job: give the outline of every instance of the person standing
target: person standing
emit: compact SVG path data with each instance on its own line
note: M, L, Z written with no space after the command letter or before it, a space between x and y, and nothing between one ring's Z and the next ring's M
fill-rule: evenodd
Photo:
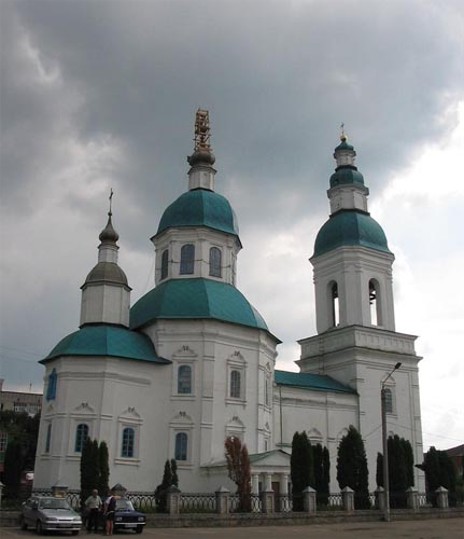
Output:
M119 497L115 495L115 491L112 489L109 496L105 501L104 508L104 512L106 519L105 529L106 531L106 535L113 535L114 521L115 512L116 506L116 501Z
M87 525L87 531L91 531L92 527L96 533L98 531L98 527L99 517L102 506L102 501L99 495L97 489L93 489L91 495L87 498L85 502L85 506L88 512Z

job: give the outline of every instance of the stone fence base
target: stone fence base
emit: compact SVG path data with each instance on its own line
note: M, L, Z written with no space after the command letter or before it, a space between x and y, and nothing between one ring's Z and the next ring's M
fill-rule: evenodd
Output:
M218 514L186 514L172 515L147 513L147 527L154 528L193 527L230 527L241 526L245 527L252 526L304 525L346 522L374 522L383 520L383 512L376 510L368 510L362 511L358 510L352 513L348 513L344 511L334 511L320 512L316 514L296 513L248 514L247 513L222 515ZM391 520L420 520L433 519L464 518L464 507L444 509L422 509L418 511L404 510L391 510ZM0 527L18 527L20 511L0 511Z

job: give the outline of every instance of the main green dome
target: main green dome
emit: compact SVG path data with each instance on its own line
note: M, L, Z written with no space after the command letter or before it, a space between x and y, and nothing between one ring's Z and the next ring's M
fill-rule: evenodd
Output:
M356 167L350 166L342 166L337 168L330 178L330 186L331 188L335 187L339 185L350 184L356 184L364 186L364 178L362 174L358 171Z
M194 189L183 194L165 210L159 224L157 235L169 228L202 226L230 234L238 237L239 231L236 216L230 204L226 198L221 195L206 189Z
M187 279L171 279L160 284L146 294L131 308L130 317L131 328L137 329L157 319L214 319L268 331L268 327L262 317L258 312L235 287L227 283L201 278L189 278Z
M316 238L313 256L318 256L343 246L360 246L388 253L391 253L388 247L386 236L381 226L367 213L359 211L347 210L343 210L331 215L330 217L321 228Z

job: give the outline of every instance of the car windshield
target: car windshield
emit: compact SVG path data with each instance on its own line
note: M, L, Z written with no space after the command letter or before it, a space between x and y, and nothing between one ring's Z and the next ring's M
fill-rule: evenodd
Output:
M39 501L39 508L44 509L64 509L68 510L71 509L66 499L54 498L45 498L40 500Z
M134 511L134 509L133 505L131 501L126 499L121 499L116 501L116 510L123 511Z

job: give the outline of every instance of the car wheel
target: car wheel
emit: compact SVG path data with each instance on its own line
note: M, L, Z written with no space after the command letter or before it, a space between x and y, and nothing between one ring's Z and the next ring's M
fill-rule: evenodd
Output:
M137 526L136 528L136 532L137 534L141 534L143 530L143 526Z
M27 530L28 527L26 522L23 516L21 516L20 519L20 526L21 530Z
M36 530L37 534L42 535L44 535L44 531L43 526L40 520L38 520L36 524Z

